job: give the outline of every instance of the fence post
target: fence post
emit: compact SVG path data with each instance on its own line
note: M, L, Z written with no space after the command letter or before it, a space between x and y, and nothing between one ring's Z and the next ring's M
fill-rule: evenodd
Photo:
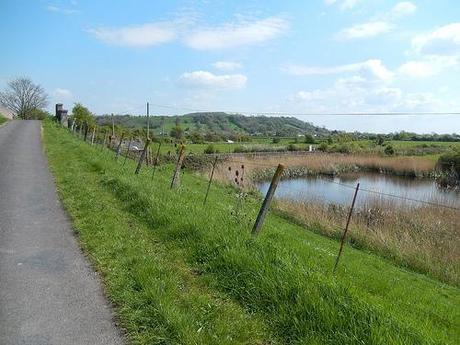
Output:
M181 146L178 159L176 165L172 179L170 188L172 189L176 187L180 182L180 172L182 164L185 154L185 147L186 146L182 145Z
M115 156L115 160L117 160L120 153L122 142L124 137L124 133L122 133L119 143L117 147L116 155Z
M263 202L255 223L252 230L252 236L256 236L260 231L264 221L264 219L268 210L272 199L277 187L279 181L284 170L284 164L279 164L273 176L270 186L268 190L265 198Z
M156 166L158 165L158 161L161 147L162 143L161 141L160 141L155 158L153 164L152 174L151 179L153 179L155 174Z
M94 127L93 128L91 139L91 145L94 145L94 141L96 133L96 126Z
M130 138L130 139L127 150L124 160L123 165L124 166L129 155L129 153L132 141L132 138Z
M210 178L208 184L206 194L203 203L203 205L205 205L207 200L211 185L213 178L214 173L218 158L217 154L213 163Z
M85 124L84 133L84 142L88 141L87 140L88 129L88 125L85 121L84 126Z
M339 252L336 259L333 271L334 274L338 265L341 254L342 253L345 240L348 230L348 229L352 214L355 203L359 188L360 184L358 183L355 190L353 197L351 206L349 211L345 228L342 236L341 241Z
M146 153L148 149L148 147L150 143L150 139L147 138L145 143L144 150L143 150L139 159L138 164L136 168L135 173L136 175L139 174L141 167L142 163L145 158Z
M106 144L107 136L107 131L106 133L105 131L104 136L103 142L101 146L101 151L103 150Z

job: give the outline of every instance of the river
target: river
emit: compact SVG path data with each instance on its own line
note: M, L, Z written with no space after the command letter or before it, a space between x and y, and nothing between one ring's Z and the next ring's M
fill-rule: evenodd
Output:
M350 187L355 187L357 183L360 183L360 191L356 202L358 206L377 198L390 201L399 205L408 205L413 206L422 205L424 204L407 199L414 199L460 207L460 193L450 190L443 189L438 187L433 179L412 178L374 173L353 173L337 176L332 178L321 176L313 176L301 178L287 179L280 181L276 193L274 197L299 201L317 201L327 203L332 203L346 205L350 205L354 190ZM263 182L258 184L258 189L265 195L268 189L270 182ZM368 192L373 191L403 197L404 199Z

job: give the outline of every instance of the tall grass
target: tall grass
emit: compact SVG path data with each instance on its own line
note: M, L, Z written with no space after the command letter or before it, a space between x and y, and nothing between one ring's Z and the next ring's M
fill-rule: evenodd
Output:
M216 177L226 181L227 175L226 171L228 166L236 166L244 163L248 178L258 179L262 179L272 174L272 170L267 167L271 167L275 168L281 160L287 166L286 175L297 176L312 174L336 174L360 170L399 175L410 176L427 176L433 173L436 163L434 160L423 157L383 157L375 155L355 155L315 153L303 155L285 155L279 156L275 154L269 156L253 157L237 156L228 158L219 168Z
M349 241L357 247L368 249L395 261L399 264L422 273L427 273L434 277L448 283L460 286L460 211L434 206L424 206L420 207L404 206L379 198L367 200L366 204L356 209L352 218L349 234ZM309 229L338 239L342 234L347 214L349 208L318 202L302 202L283 199L276 202L276 209L284 215L298 221Z
M194 174L184 173L181 189L170 191L169 184L172 167L168 164L159 168L153 182L149 171L143 170L139 176L133 176L134 162L128 161L124 169L109 156L73 138L63 130L47 124L45 138L48 155L63 201L73 218L84 247L104 276L110 298L115 302L122 323L136 344L454 344L458 334L455 321L459 314L457 303L460 295L457 289L400 269L377 257L349 248L336 276L331 275L333 255L337 248L336 242L309 232L273 214L269 215L259 238L252 238L249 230L260 204L260 198L248 198L245 202L244 213L237 217L230 212L235 201L235 189L214 184L206 207L201 206L207 182Z

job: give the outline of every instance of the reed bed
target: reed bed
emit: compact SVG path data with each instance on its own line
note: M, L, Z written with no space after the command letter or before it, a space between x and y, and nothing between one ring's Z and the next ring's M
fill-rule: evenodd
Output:
M247 181L251 180L263 180L270 176L277 165L281 162L287 166L285 175L293 177L298 176L321 174L333 175L355 171L368 171L405 176L421 177L434 175L436 161L423 157L385 157L373 155L354 155L313 153L302 155L290 155L286 154L280 155L264 155L259 157L255 156L248 157L243 155L228 157L218 168L215 177L223 181L228 181L228 167L236 168L244 164Z

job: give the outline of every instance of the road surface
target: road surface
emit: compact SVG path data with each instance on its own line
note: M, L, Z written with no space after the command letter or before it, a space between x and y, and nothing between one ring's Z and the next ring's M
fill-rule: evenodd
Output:
M41 142L40 121L13 121L0 128L0 345L21 344L30 345L123 344L123 337L114 325L112 311L103 295L102 288L97 275L81 252L73 233L72 226L58 199L54 183L49 171Z

